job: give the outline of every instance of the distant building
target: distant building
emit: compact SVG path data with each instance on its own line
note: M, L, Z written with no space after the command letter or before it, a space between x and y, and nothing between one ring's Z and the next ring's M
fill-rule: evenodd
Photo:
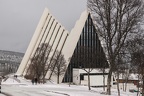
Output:
M107 84L107 70L104 74L100 69L104 68L108 68L108 64L102 47L101 42L94 26L92 18L90 14L87 10L82 13L79 20L76 23L73 29L69 32L57 21L49 11L46 7L35 32L30 43L23 59L18 69L16 74L25 76L27 74L31 74L28 72L31 60L31 59L34 55L38 46L43 43L47 43L52 46L52 50L54 50L49 55L52 59L55 54L55 50L59 50L64 56L67 62L67 69L65 73L66 74L61 75L59 82L73 82L76 84L80 84L87 85L87 73L82 69L88 70L88 68L90 68L94 70L90 73L91 83L92 81L91 86L103 86L103 76L105 76L105 84ZM46 70L45 77L46 79L50 79L55 82L56 82L57 78L53 73L53 72L48 69ZM84 58L85 58L83 62L82 61L81 63L79 58L81 57L81 52L86 53ZM81 47L85 48L89 48L88 52L81 50ZM96 54L95 58L93 57L92 53ZM73 58L73 57L77 57L77 58L77 60ZM91 65L90 66L90 62L93 61ZM86 62L88 63L83 63Z

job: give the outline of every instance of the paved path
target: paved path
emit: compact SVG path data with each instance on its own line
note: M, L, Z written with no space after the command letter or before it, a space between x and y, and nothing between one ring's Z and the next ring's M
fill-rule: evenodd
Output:
M2 85L2 95L0 92L0 96L106 96L108 95L101 94L99 93L103 93L102 88L91 88L94 90L89 91L87 87L88 86L81 86L71 85L71 87L67 86L69 85L64 85L50 84L46 84L42 85L44 84L33 85L29 84L30 85L25 84L17 85L8 84L10 85ZM128 93L126 94L125 92L121 92L121 96L136 96L136 93ZM112 93L113 95L110 96L117 96L117 92L115 88L114 90L113 88Z
M17 85L2 85L2 93L0 93L0 96L69 96L66 94L60 93L58 92L50 91L46 88L42 88L32 87L20 87ZM36 86L35 84L34 86Z

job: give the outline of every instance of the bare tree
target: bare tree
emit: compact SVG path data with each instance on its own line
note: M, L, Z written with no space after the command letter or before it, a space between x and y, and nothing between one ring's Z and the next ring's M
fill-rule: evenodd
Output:
M66 61L63 54L57 50L54 55L52 59L52 64L50 65L50 69L57 77L57 82L59 85L59 80L60 76L64 74L66 70Z
M141 88L142 86L142 96L144 96L144 58L143 60L144 56L144 35L142 34L137 35L139 36L134 37L134 39L127 41L127 49L130 53L131 57L131 62L133 66L136 66L134 68L137 70L135 72L139 74L139 77L141 77L141 81L143 82ZM139 87L138 85L138 89L139 91Z
M104 44L105 44L104 48L107 55L107 57L109 61L109 72L107 82L107 94L111 95L111 78L113 70L113 68L116 64L115 60L118 55L120 50L124 43L127 38L128 37L134 33L138 31L137 30L143 18L144 10L144 5L143 0L88 0L88 7L90 11L94 18L96 29L99 35L102 39Z
M117 66L120 64L120 57L119 55L117 59L116 57L116 61L118 61L115 63L119 64L116 66L115 65L114 73L116 74L117 80L117 84L116 82L117 86L118 96L120 96L119 81L120 70L120 66Z
M48 64L49 60L48 55L51 51L51 46L46 43L42 43L37 49L34 56L31 58L31 60L27 73L25 77L29 77L27 78L31 79L35 77L38 78L38 81L42 78L44 84L45 80L45 73L46 69L45 69Z
M126 70L128 69L128 63L122 58L125 58L125 53L121 52L123 53L119 53L118 57L116 58L116 62L117 66L114 67L113 72L115 73L117 80L116 78L117 82L117 84L116 82L117 86L118 96L120 96L120 90L119 85L120 79L119 78L120 74L126 74L125 71Z
M142 87L142 96L144 96L144 58L143 60L144 56L144 50L142 51L143 50L133 53L133 61L132 59L133 63L134 63L138 65L137 68L138 68L137 71L138 69L138 74L140 74L141 78L141 80L139 80L143 83L139 86Z

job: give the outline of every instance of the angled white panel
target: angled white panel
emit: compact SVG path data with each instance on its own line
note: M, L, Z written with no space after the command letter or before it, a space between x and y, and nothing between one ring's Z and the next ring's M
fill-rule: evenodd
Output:
M75 26L71 31L66 42L64 47L62 51L64 55L66 60L68 61L69 58L73 56L72 55L76 47L78 41L81 34L86 21L88 17L88 12L86 11L84 11L81 15L79 20L76 22Z
M52 57L56 46L53 45L56 43L55 40L57 37L56 36L58 32L59 26L57 25L54 32L53 33L53 34L49 43L49 45L53 46L52 47L52 50L49 55L50 59Z
M49 15L49 13L47 14L46 22L45 22L44 26L43 25L42 32L40 33L40 35L36 43L34 49L32 50L32 53L23 72L23 75L25 75L27 71L28 66L28 68L31 61L30 61L30 58L32 58L33 57L38 46L39 46L39 44L43 43L43 39L45 39L46 37L44 38L44 36L46 36L48 33L46 32L46 29L47 29L47 25L51 17L51 15ZM47 11L48 12L48 11Z
M47 41L47 42L49 41L49 45L51 45L52 46L52 49L48 57L51 58L53 56L56 48L56 46L55 45L57 45L58 41L57 39L60 39L58 38L58 33L61 33L61 30L60 30L60 24L56 24L57 23L57 21L55 21L56 23L55 23L56 25L53 26L56 26L53 32L52 32L53 34L51 35L51 39ZM48 76L44 76L48 78ZM46 38L49 39L49 38ZM56 35L57 35L57 36Z
M56 47L60 44L58 43L61 38L61 35L64 29L61 27L60 26L58 23L56 32L57 36L55 38L54 45L53 43L53 48L52 48L54 52L56 49Z
M61 41L61 36L63 32L64 29L61 27L58 32L57 36L52 49L53 51L52 50L51 54L55 55L53 54L56 49L56 48L59 44L60 39ZM45 77L46 78L48 79L50 75L51 71L48 71ZM60 26L59 23L58 26Z
M63 49L65 42L66 39L68 35L68 33L69 32L65 31L64 32L59 43L57 50L60 51ZM50 79L53 80L51 81L57 82L57 76L53 74L52 75ZM62 76L60 76L59 80L61 83L64 76L63 74ZM52 72L48 72L46 76L49 76L51 73ZM67 50L69 50L68 48ZM62 52L62 54L63 54L63 53ZM65 54L64 53L64 55L65 55Z
M48 36L50 32L50 28L53 26L53 22L54 18L50 15L50 18L48 23L49 23L46 30L46 34L42 37L42 41L40 42L44 43L46 41L47 37Z
M20 63L19 71L18 69L17 74L26 74L22 72L24 71L24 68L26 68L26 64L28 68L29 67L28 62L29 58L31 58L35 52L35 51L41 41L41 43L43 42L48 43L52 46L53 52L50 53L49 57L51 57L55 54L54 53L55 50L62 51L62 53L64 56L67 62L67 67L69 63L68 59L72 56L72 55L79 39L81 33L86 21L88 17L88 15L87 11L84 11L81 16L79 20L76 22L75 26L71 31L69 35L68 31L63 27L62 26L59 30L59 26L62 25L53 17L48 10L49 9L45 9L44 14L43 14L39 24L33 37L27 50L23 60L21 64ZM57 76L53 74L51 78L50 79L56 82L57 80ZM52 72L48 71L45 77L48 78L50 78L49 77L51 73ZM50 23L48 25L46 31L44 35L41 34L43 34L45 30L44 30L48 22ZM63 74L60 78L60 81L61 83L64 76ZM48 17L47 22L45 19L48 13L50 14ZM52 16L52 18L50 17ZM46 25L45 23L46 21Z
M45 43L49 43L50 46L52 45L48 42L50 42L51 38L51 37L53 34L53 32L57 22L56 23L54 17L53 19L54 21L51 22L51 25L49 29L49 33L45 42Z
M76 47L78 41L82 32L83 28L85 25L85 23L88 17L88 12L86 11L84 11L81 15L79 20L76 22L75 26L71 31L67 39L63 48L62 52L64 55L65 59L67 62L66 63L68 68L69 62L69 58L72 57L74 51ZM63 74L62 76L61 74L60 81L61 82L62 82L62 78L63 80L65 74Z
M59 38L61 38L57 40L60 40L57 46L57 49L54 49L60 51L62 48L64 42L68 34L68 32L66 31L63 32L63 31L64 30L62 26L60 31L59 31L61 34L59 34ZM46 78L50 78L49 77L51 73L52 72L47 72L46 77ZM51 79L54 81L55 81L55 77L56 79L55 75L53 79L53 75ZM61 33L61 32L62 32L63 33ZM61 35L62 35L62 36L61 37Z
M49 44L50 45L52 46L53 43L58 29L57 22L55 21L53 26L51 32L52 33L50 37Z
M45 30L47 30L49 25L48 23L49 23L51 19L51 15L48 15L48 17L45 25L42 32L44 33L40 35L39 38L39 39L35 48L35 50L38 46L40 42L41 44L44 43L44 39L47 37L45 36L49 33Z
M61 51L62 48L66 38L69 34L68 35L68 31L65 30L62 35L61 39L57 48L58 51Z
M48 10L49 9L45 9L42 16L36 29L34 34L28 47L25 54L19 67L16 73L18 75L22 75L22 74L27 63L33 50L38 39L41 32L43 25L44 27L46 16L47 18Z

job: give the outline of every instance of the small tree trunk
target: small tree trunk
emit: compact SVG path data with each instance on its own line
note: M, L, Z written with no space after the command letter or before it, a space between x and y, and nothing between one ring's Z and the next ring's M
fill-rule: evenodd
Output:
M124 80L124 74L122 72L122 80ZM123 92L124 90L124 82L122 82L123 86Z
M90 76L88 71L88 89L91 90L90 85Z
M111 67L108 74L107 85L107 94L110 95L111 95L111 78L112 74L112 70Z
M139 95L139 74L138 77L138 81L137 88L138 86L137 96Z
M54 64L54 66L52 68L50 75L48 79L50 80L54 71L56 64ZM50 65L49 64L49 66L50 66Z
M103 89L105 92L105 77L104 72L105 74L105 68L103 68Z
M57 79L57 84L59 84L59 74L58 72Z
M105 92L105 76L103 72L103 89Z
M69 77L69 88L70 86L71 82L70 79L70 75Z
M128 76L125 81L125 90L124 90L126 93L127 88Z
M142 90L142 96L144 96L144 76L141 78L143 79Z
M69 83L69 88L70 86L70 81Z
M125 84L125 93L127 89L127 84L129 76L129 70L128 70L126 79Z
M43 72L43 85L45 82L45 78L44 80L45 77Z
M45 67L44 69L45 66L43 64L43 76L42 74L43 78L42 77L43 81L42 81L44 85L45 81L45 77L44 72L45 74Z
M120 96L120 92L119 85L119 71L117 71L117 78L118 82L117 80L117 86L118 96Z

